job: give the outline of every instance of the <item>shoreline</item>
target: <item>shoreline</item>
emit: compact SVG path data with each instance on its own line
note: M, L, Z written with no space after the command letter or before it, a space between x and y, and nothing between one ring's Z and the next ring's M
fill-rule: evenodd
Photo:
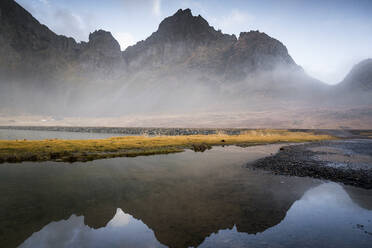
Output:
M214 146L234 145L243 146L247 146L280 143L297 143L315 141L337 139L333 136L324 134L315 134L311 132L303 132L283 130L251 130L237 135L221 134L201 135L158 136L153 137L139 136L134 136L116 137L104 139L80 140L61 140L57 139L37 140L0 140L0 163L17 163L25 161L35 161L78 162L85 162L99 159L119 157L130 157L181 152L186 149L190 149L198 152L202 152Z
M290 176L307 177L329 180L367 189L372 189L372 139L356 140L349 140L323 141L303 144L284 146L274 155L260 159L253 163L249 163L246 167L252 169L260 169L277 174Z

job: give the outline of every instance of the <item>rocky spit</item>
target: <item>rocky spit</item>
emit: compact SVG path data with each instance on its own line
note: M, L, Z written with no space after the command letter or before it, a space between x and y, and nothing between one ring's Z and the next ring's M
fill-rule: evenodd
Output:
M270 171L276 174L304 177L311 177L325 179L368 189L372 189L372 140L368 139L352 139L348 140L326 141L297 145L283 146L277 154L259 160L251 164L248 164L247 167L253 169L261 169Z
M172 136L179 135L208 135L213 134L222 133L230 135L237 135L244 131L250 130L252 129L245 129L223 128L219 129L213 128L155 128L133 127L78 127L56 126L0 126L0 129L24 130L39 131L50 131L73 132L98 133L105 133L123 135L147 135L151 136L160 135L168 135Z
M258 129L246 128L171 128L149 127L98 127L76 126L0 126L0 129L22 130L41 131L49 131L72 132L95 133L104 133L122 135L147 135L151 136L162 135L207 135L221 133L231 135L238 135L246 131L255 130ZM344 139L349 139L364 138L368 136L371 131L363 130L352 130L330 129L289 129L290 131L297 132L312 132L316 134L325 134Z

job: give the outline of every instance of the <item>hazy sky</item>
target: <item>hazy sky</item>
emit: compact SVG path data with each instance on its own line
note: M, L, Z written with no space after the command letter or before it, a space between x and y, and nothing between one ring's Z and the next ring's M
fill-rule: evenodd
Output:
M18 0L16 1L29 11L41 22L57 33L73 37L77 40L87 40L89 33L97 29L103 29L111 32L121 45L122 49L139 41L146 38L157 29L159 23L166 17L171 15L180 8L190 8L194 15L202 15L211 25L225 33L233 33L238 36L241 31L260 30L281 41L285 44L294 60L300 65L312 76L331 84L341 81L353 65L366 58L372 58L372 0L247 0L233 0L227 1L207 0L107 0Z

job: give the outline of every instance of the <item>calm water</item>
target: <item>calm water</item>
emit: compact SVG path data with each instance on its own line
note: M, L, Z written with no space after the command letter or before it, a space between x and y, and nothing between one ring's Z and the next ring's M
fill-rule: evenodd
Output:
M307 178L285 177L243 168L246 163L276 151L279 145L270 145L249 148L227 147L214 148L203 153L188 151L177 154L130 158L118 158L82 163L67 164L51 162L39 163L5 164L0 165L0 247L178 247L359 247L372 247L372 191L365 190Z
M115 136L125 136L121 134L99 133L74 132L49 131L24 130L1 129L0 130L0 140L24 140L22 139L32 140L55 139L53 138L62 139L92 139L109 138Z

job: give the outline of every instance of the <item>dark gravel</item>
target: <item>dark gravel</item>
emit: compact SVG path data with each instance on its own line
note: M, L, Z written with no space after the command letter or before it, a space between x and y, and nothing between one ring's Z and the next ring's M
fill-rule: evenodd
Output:
M325 179L368 189L372 189L372 140L364 140L360 139L358 140L328 141L311 143L298 145L294 145L282 147L278 153L272 156L261 159L247 166L254 169L258 168L270 171L276 174L304 177L309 177ZM345 158L345 161L339 161L341 160ZM340 166L331 166L335 164Z

